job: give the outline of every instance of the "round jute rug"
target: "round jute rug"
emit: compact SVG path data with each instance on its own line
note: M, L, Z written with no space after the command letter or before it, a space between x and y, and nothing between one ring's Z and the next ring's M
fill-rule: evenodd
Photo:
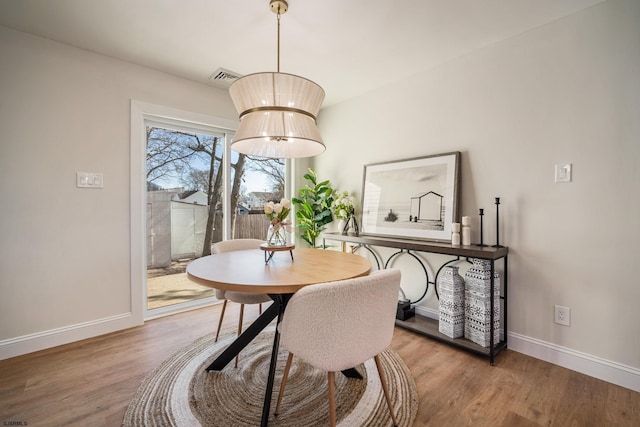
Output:
M236 338L233 334L215 343L213 334L200 338L165 361L143 381L127 410L123 422L124 427L143 426L258 426L260 422L274 333L272 326L264 331L246 348L240 353L238 368L231 362L221 372L206 372L205 368ZM294 356L279 415L273 415L287 354L282 348L279 353L269 425L295 427L329 425L327 383L327 374L305 363ZM336 373L336 408L338 424L342 426L391 426L392 422L385 402L375 364L373 359L355 368L363 375L364 380L350 379ZM379 355L400 426L411 426L416 416L418 403L416 388L409 370L397 353L389 348Z

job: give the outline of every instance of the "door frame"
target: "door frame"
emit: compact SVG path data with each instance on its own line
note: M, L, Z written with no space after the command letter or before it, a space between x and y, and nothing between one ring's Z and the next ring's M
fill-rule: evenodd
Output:
M130 266L131 270L130 283L130 292L131 313L136 324L142 324L147 320L210 305L216 303L210 299L197 300L151 310L147 309L146 265L147 261L146 210L146 144L145 119L167 121L186 122L213 128L230 133L234 133L238 125L237 121L212 116L149 103L131 99L130 170ZM229 138L225 138L225 153L228 153Z

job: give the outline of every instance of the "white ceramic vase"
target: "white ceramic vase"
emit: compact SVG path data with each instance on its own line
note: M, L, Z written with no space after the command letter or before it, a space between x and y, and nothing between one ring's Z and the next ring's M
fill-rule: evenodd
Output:
M347 234L346 233L344 230L347 224L347 220L341 219L339 219L338 224L338 232L343 234Z
M492 323L494 330L494 344L502 341L500 319L500 291L501 287L500 275L494 269L494 293L493 298L494 308L493 319L491 319L491 294L490 290L491 284L491 261L482 259L472 258L473 266L467 270L465 277L465 330L464 337L484 347L490 347L490 332Z
M439 281L439 332L452 338L464 337L465 305L465 282L458 272L458 266L446 266L443 275Z

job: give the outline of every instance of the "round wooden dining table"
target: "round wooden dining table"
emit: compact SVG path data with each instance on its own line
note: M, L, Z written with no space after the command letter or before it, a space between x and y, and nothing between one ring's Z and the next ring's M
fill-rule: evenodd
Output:
M371 269L371 263L361 256L337 251L307 248L295 248L293 252L293 261L288 253L277 253L266 265L263 259L263 250L257 249L226 252L196 259L187 266L187 277L196 283L209 287L233 291L282 294L293 293L307 285L341 280L367 275Z
M187 266L187 277L194 282L208 287L226 290L268 294L274 302L232 343L208 366L207 371L220 371L269 324L276 318L280 322L288 301L295 292L306 286L319 283L338 281L368 275L371 269L371 264L369 260L358 255L337 251L307 248L295 248L291 257L288 252L276 252L268 263L264 263L264 251L257 249L225 252L196 259ZM279 334L276 328L262 414L261 426L267 426L279 344Z

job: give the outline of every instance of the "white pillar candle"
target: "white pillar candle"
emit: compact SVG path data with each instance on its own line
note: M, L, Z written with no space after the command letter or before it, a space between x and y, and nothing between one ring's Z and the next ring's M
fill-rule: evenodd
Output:
M451 244L454 246L460 246L461 242L461 238L460 233L454 232L452 234Z
M463 216L462 219L462 225L465 226L470 226L471 220L470 216Z
M470 228L469 226L463 226L462 229L462 244L463 246L467 246L471 245Z

